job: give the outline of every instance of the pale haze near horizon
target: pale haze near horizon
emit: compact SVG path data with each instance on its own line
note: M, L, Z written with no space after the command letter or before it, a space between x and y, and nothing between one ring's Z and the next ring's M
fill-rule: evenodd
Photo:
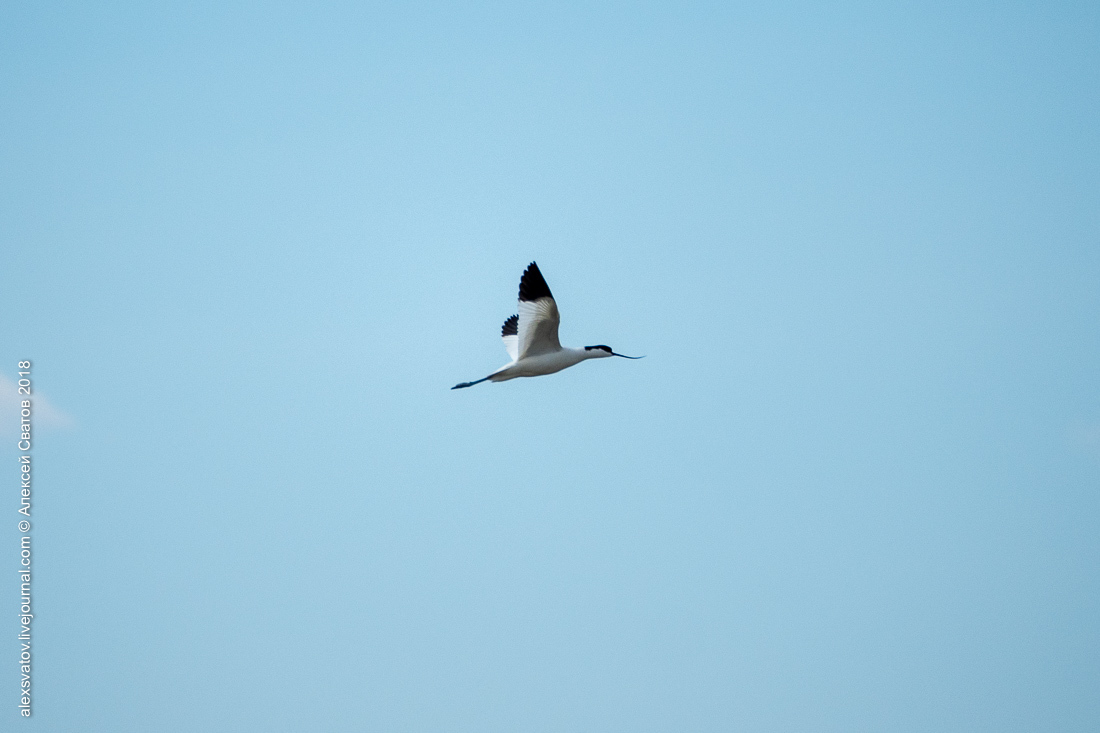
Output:
M561 731L1096 731L1100 724L1100 69L1100 12L1094 4L777 5L765 10L727 5L298 5L290 4L12 5L0 30L0 241L3 245L0 375L15 380L17 360L33 359L35 388L61 418L40 424L34 448L34 719L16 722L16 580L0 583L9 618L0 666L0 727L41 731ZM450 390L505 363L499 324L514 311L519 273L536 259L561 307L563 344L604 344L645 361L597 360L548 377ZM4 438L6 517L0 532L13 567L18 504L14 440Z

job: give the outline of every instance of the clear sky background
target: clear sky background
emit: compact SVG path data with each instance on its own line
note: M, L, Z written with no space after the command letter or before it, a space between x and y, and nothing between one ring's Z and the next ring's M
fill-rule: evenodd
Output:
M34 451L34 720L17 720L16 443L9 427L2 437L0 728L34 731L1097 731L1100 719L1100 8L1095 3L699 4L253 4L6 3L0 30L0 370L9 391L18 359L31 359L41 409ZM449 390L506 362L498 328L514 310L518 277L536 259L561 307L563 344L604 344L648 359L595 361L549 377Z

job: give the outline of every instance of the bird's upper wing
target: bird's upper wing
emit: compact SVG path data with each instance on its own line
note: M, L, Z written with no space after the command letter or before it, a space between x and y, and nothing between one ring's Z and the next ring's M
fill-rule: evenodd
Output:
M506 350L513 362L517 361L518 353L518 315L513 315L504 322L502 329L502 338Z
M536 263L532 262L523 274L519 287L518 342L518 359L554 352L561 349L558 337L559 315L554 299Z

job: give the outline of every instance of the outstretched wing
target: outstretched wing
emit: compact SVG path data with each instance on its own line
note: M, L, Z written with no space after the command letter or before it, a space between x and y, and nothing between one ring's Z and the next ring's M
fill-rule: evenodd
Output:
M502 338L506 350L513 362L517 361L518 351L518 315L513 315L504 322L502 329Z
M551 292L536 263L532 262L522 275L519 290L519 308L517 333L518 341L518 360L532 356L559 351L561 347L558 338L559 314Z

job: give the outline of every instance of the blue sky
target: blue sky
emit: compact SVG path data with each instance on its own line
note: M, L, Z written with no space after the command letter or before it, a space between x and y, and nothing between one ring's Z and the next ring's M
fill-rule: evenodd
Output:
M40 412L35 448L35 715L26 730L707 731L1093 731L1100 725L1100 106L1100 12L1094 4L587 4L118 4L11 6L0 32L1 375L11 382L19 359L32 359ZM536 259L561 307L563 344L606 344L645 361L595 361L549 377L449 390L506 362L498 327L512 312L520 272ZM8 510L0 534L14 563L17 541L15 445L4 431ZM0 663L3 716L15 718L17 668ZM0 584L10 614L5 659L15 659L17 583Z

